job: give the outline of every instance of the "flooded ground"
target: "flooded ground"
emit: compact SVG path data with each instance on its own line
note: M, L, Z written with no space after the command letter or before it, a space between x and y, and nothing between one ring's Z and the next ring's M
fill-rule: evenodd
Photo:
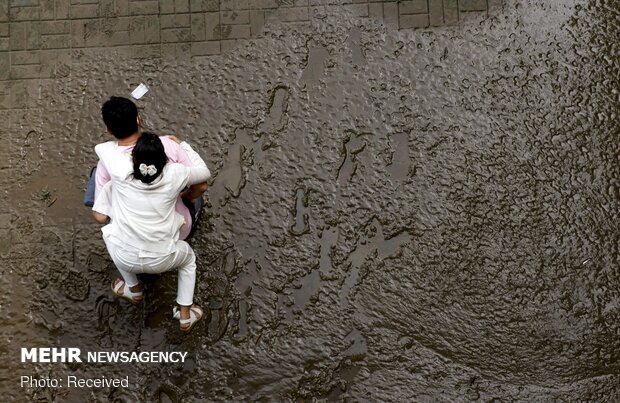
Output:
M132 58L118 51L74 51L70 65L56 65L57 75L26 94L37 100L31 107L2 111L2 211L0 215L0 248L3 294L0 300L1 388L7 400L77 401L510 401L570 400L613 401L620 399L620 319L618 138L620 1L510 1L488 18L475 13L455 25L397 30L379 20L353 16L350 9L335 5L313 7L308 23L265 22L262 36L237 43L235 48L214 56L172 60L148 57ZM116 275L96 225L80 202L89 168L97 162L92 146L107 139L99 115L100 104L111 94L125 95L142 81L152 89L139 103L148 128L162 134L175 133L197 147L214 173L201 226L191 243L198 257L197 301L209 309L209 317L185 337L169 313L176 293L176 274L147 278L146 303L138 307L114 300L108 284ZM19 364L19 347L74 346L86 350L188 351L189 360L182 365L164 364L109 365ZM37 376L130 377L131 387L115 389L20 389L16 373Z

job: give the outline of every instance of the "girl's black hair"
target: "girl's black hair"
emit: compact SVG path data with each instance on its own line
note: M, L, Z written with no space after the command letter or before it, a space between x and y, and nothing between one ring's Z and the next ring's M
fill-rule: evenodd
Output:
M149 132L143 132L137 141L133 149L132 155L133 161L133 174L135 178L147 184L153 182L162 173L163 169L167 162L167 157L165 153L164 147L159 137L153 133ZM154 165L157 171L154 175L144 175L141 173L139 168L141 164L145 164L147 166Z

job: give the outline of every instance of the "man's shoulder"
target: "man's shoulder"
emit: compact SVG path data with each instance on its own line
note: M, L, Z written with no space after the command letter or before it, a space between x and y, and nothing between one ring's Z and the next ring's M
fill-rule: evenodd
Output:
M97 154L101 157L101 153L113 151L115 148L115 142L113 141L106 141L108 142L101 143L96 145L94 149Z
M170 148L171 149L176 150L180 148L180 146L178 143L167 136L161 136L159 137L162 142L162 143L166 149Z
M114 145L115 141L111 140L109 141L105 141L107 142L100 143L95 146L95 148L100 147L110 146Z
M180 154L181 148L179 144L173 140L166 136L160 136L160 140L161 140L164 147L165 152L171 162L177 163L180 162Z

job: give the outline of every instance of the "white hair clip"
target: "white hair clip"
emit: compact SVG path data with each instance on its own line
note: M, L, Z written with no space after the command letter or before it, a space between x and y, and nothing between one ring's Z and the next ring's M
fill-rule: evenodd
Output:
M139 170L142 175L145 176L152 176L156 174L157 172L157 168L153 165L147 165L143 163L142 162L139 166Z

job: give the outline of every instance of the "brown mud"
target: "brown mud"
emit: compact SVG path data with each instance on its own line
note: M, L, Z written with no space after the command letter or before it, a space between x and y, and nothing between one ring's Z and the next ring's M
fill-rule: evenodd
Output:
M6 207L0 215L2 361L1 388L7 400L80 401L444 401L571 400L616 401L620 398L620 297L618 217L620 62L618 58L619 1L509 1L502 14L449 27L399 32L372 20L355 18L335 6L326 7L309 25L266 23L264 37L246 41L233 51L190 63L126 59L84 51L69 77L60 77L43 87L39 107L10 115L2 197ZM116 275L96 226L80 203L87 173L96 162L93 145L107 139L99 117L100 104L112 94L125 94L142 81L152 89L139 103L148 128L162 134L174 133L192 143L205 158L214 174L201 227L191 242L198 258L197 302L210 309L208 317L185 337L170 316L176 290L176 274L147 278L146 302L137 307L113 299L108 283ZM181 365L18 364L20 346L78 346L84 351L117 350L187 351L190 360ZM20 373L42 376L131 376L130 389L20 389L13 378Z

